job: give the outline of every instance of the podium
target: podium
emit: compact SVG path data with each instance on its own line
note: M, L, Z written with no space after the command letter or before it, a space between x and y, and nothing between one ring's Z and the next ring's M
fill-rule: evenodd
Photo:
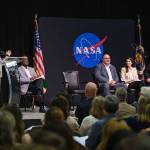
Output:
M18 63L20 62L20 58L22 57L9 57L1 61L1 67L0 88L1 89L0 94L0 102L7 105L8 104L16 104L18 107L20 104L20 99L21 95L20 94L20 83L18 69Z

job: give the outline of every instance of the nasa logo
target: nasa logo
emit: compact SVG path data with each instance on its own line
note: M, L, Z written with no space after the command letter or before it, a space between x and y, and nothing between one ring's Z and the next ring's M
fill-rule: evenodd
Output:
M82 67L89 68L95 67L101 61L104 51L103 45L102 44L106 41L107 37L106 35L102 40L94 34L90 33L83 33L85 34L81 34L75 41L73 45L73 55L76 61L77 61L77 65L81 65Z

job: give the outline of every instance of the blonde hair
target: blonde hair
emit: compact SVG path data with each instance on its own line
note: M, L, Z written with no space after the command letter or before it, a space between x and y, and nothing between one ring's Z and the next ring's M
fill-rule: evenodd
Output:
M148 121L147 118L148 120L146 113L146 108L148 104L149 106L150 102L150 96L146 95L145 97L145 95L141 95L139 98L138 103L139 104L138 107L138 119L140 122L144 122Z
M98 144L97 150L105 150L107 143L112 134L118 131L126 130L129 131L130 129L126 123L122 120L116 119L112 119L108 121L105 125L103 129L102 135L102 139L99 145Z
M150 122L150 105L149 103L146 107L146 120Z
M104 110L103 112L104 108L103 110L104 106L104 97L100 96L96 96L92 101L92 105L90 110L90 114L96 118L100 119L100 118L104 116Z

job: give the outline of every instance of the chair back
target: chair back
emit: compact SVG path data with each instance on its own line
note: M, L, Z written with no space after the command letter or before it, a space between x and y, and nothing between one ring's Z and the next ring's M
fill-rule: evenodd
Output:
M76 90L80 88L79 81L79 72L77 71L65 71L64 73L63 71L64 82L65 80L66 87L69 91Z

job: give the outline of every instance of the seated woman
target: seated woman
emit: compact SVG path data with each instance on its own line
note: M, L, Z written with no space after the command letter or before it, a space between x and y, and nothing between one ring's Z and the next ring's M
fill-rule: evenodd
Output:
M121 81L124 81L127 87L128 87L128 91L130 91L130 89L135 89L136 91L137 92L134 92L138 94L140 91L141 86L143 86L143 82L139 80L137 71L136 67L133 67L133 59L129 57L127 59L126 57L125 67L122 67L121 70Z
M133 59L129 57L127 59L126 57L125 67L122 67L121 70L121 80L124 81L127 86L131 83L135 81L139 81L139 80L136 67L133 67Z

